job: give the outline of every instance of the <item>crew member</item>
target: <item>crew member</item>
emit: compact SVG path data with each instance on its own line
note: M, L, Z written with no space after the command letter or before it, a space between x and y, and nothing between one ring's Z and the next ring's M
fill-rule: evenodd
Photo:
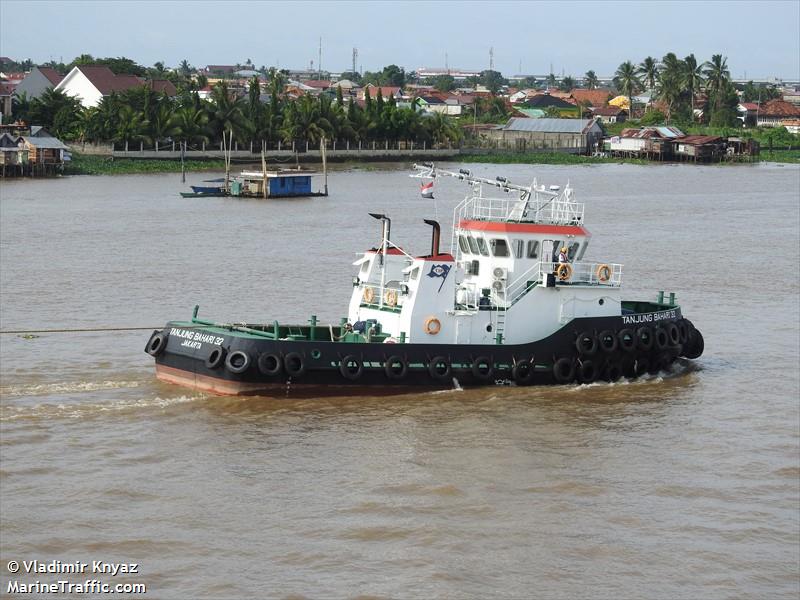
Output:
M567 263L569 262L568 257L567 247L562 247L559 254L558 261L559 264Z

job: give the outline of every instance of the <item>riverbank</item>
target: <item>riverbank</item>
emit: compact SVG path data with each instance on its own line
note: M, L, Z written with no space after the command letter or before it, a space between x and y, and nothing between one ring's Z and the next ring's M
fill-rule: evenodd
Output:
M105 175L128 174L173 173L182 171L180 160L161 159L112 158L74 153L72 160L64 169L64 175ZM652 164L664 164L642 159L576 155L561 153L519 153L469 154L465 153L452 160L469 163L519 164L576 165L620 163L641 165ZM755 162L772 162L800 164L800 150L764 150ZM203 160L194 159L185 161L186 172L220 171L225 169L224 161L220 159L209 159ZM721 163L725 164L752 164L750 163ZM407 158L397 162L410 162Z

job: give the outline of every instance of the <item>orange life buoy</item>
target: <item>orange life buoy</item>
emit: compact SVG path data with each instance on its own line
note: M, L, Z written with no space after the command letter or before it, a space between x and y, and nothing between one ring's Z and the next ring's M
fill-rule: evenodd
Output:
M438 334L441 330L441 322L437 318L433 317L429 317L425 322L424 327L427 334L434 335Z
M387 289L384 295L385 302L388 306L393 307L397 305L398 297L397 291L392 289Z
M607 264L602 264L597 267L596 271L596 275L599 281L603 283L608 282L612 275L612 271L611 267Z
M557 268L556 271L557 278L561 281L566 281L570 279L572 275L573 271L572 266L568 263L560 263Z
M363 294L363 299L366 304L372 304L375 294L374 289L370 287L365 287Z

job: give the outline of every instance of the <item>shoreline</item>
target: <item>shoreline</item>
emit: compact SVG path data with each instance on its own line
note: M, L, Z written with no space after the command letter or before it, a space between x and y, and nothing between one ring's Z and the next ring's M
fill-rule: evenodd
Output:
M577 155L558 153L501 153L496 154L465 154L446 159L447 162L506 164L581 165L606 164L663 165L690 164L696 163L670 162L661 162L635 158L620 158ZM111 158L74 153L72 162L64 167L63 175L118 175L160 173L181 173L181 164L179 160L167 159ZM768 162L791 164L800 164L800 150L766 150L754 161L710 163L698 163L696 164L729 166L734 165L750 165ZM225 162L221 159L191 159L185 161L185 171L190 172L219 171L225 169ZM399 163L414 162L412 158L389 160L384 157L378 162L394 162ZM341 162L364 163L376 162L373 160L355 160L351 159ZM241 166L258 163L254 161L250 163L240 163Z

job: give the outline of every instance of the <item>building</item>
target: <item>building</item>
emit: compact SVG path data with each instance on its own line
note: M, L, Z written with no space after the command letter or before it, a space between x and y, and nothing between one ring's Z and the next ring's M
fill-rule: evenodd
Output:
M416 70L417 77L421 80L426 78L430 78L448 75L454 78L454 80L464 80L470 77L480 77L481 71L479 70L468 70L453 68L433 68L421 67Z
M737 106L738 119L742 121L744 126L749 127L755 126L759 107L758 103L739 103Z
M548 150L580 154L587 154L593 151L602 139L603 131L600 125L593 119L565 119L543 118L534 119L514 117L510 119L507 124L487 131L483 134L486 138L495 142L497 147L522 151Z
M664 160L672 156L674 140L685 137L682 131L674 127L660 126L656 127L648 127L624 129L619 136L608 138L604 141L604 150L615 156L644 156L660 160Z
M55 86L56 90L79 99L85 108L97 106L103 98L114 92L122 92L140 86L150 85L153 90L172 96L176 95L177 91L173 84L166 80L147 80L131 75L114 74L108 67L92 65L90 66L76 66Z
M760 127L778 127L783 126L785 122L800 119L800 107L780 99L773 99L761 105L758 111L757 118L757 125Z
M676 159L699 162L720 160L725 155L726 149L725 141L720 136L691 135L676 139L673 143L673 153Z
M570 95L575 102L582 105L586 105L597 108L607 106L610 99L614 97L614 92L609 89L583 89L578 88L571 90Z
M39 98L47 89L56 87L64 77L54 69L50 67L34 67L17 86L15 90L15 96L20 97L24 94L29 99Z
M234 65L207 65L204 70L206 74L223 75L229 75L234 73L240 68Z
M376 86L372 84L368 84L358 91L357 98L361 100L365 99L367 90L369 90L370 98L374 100L377 97L379 89L383 99L386 100L393 95L396 101L403 98L402 88L395 86Z
M12 99L15 89L15 85L0 82L0 125L11 119L13 104Z
M612 123L623 122L627 119L628 113L627 111L621 108L613 106L603 106L591 110L593 116L598 119L603 123Z

